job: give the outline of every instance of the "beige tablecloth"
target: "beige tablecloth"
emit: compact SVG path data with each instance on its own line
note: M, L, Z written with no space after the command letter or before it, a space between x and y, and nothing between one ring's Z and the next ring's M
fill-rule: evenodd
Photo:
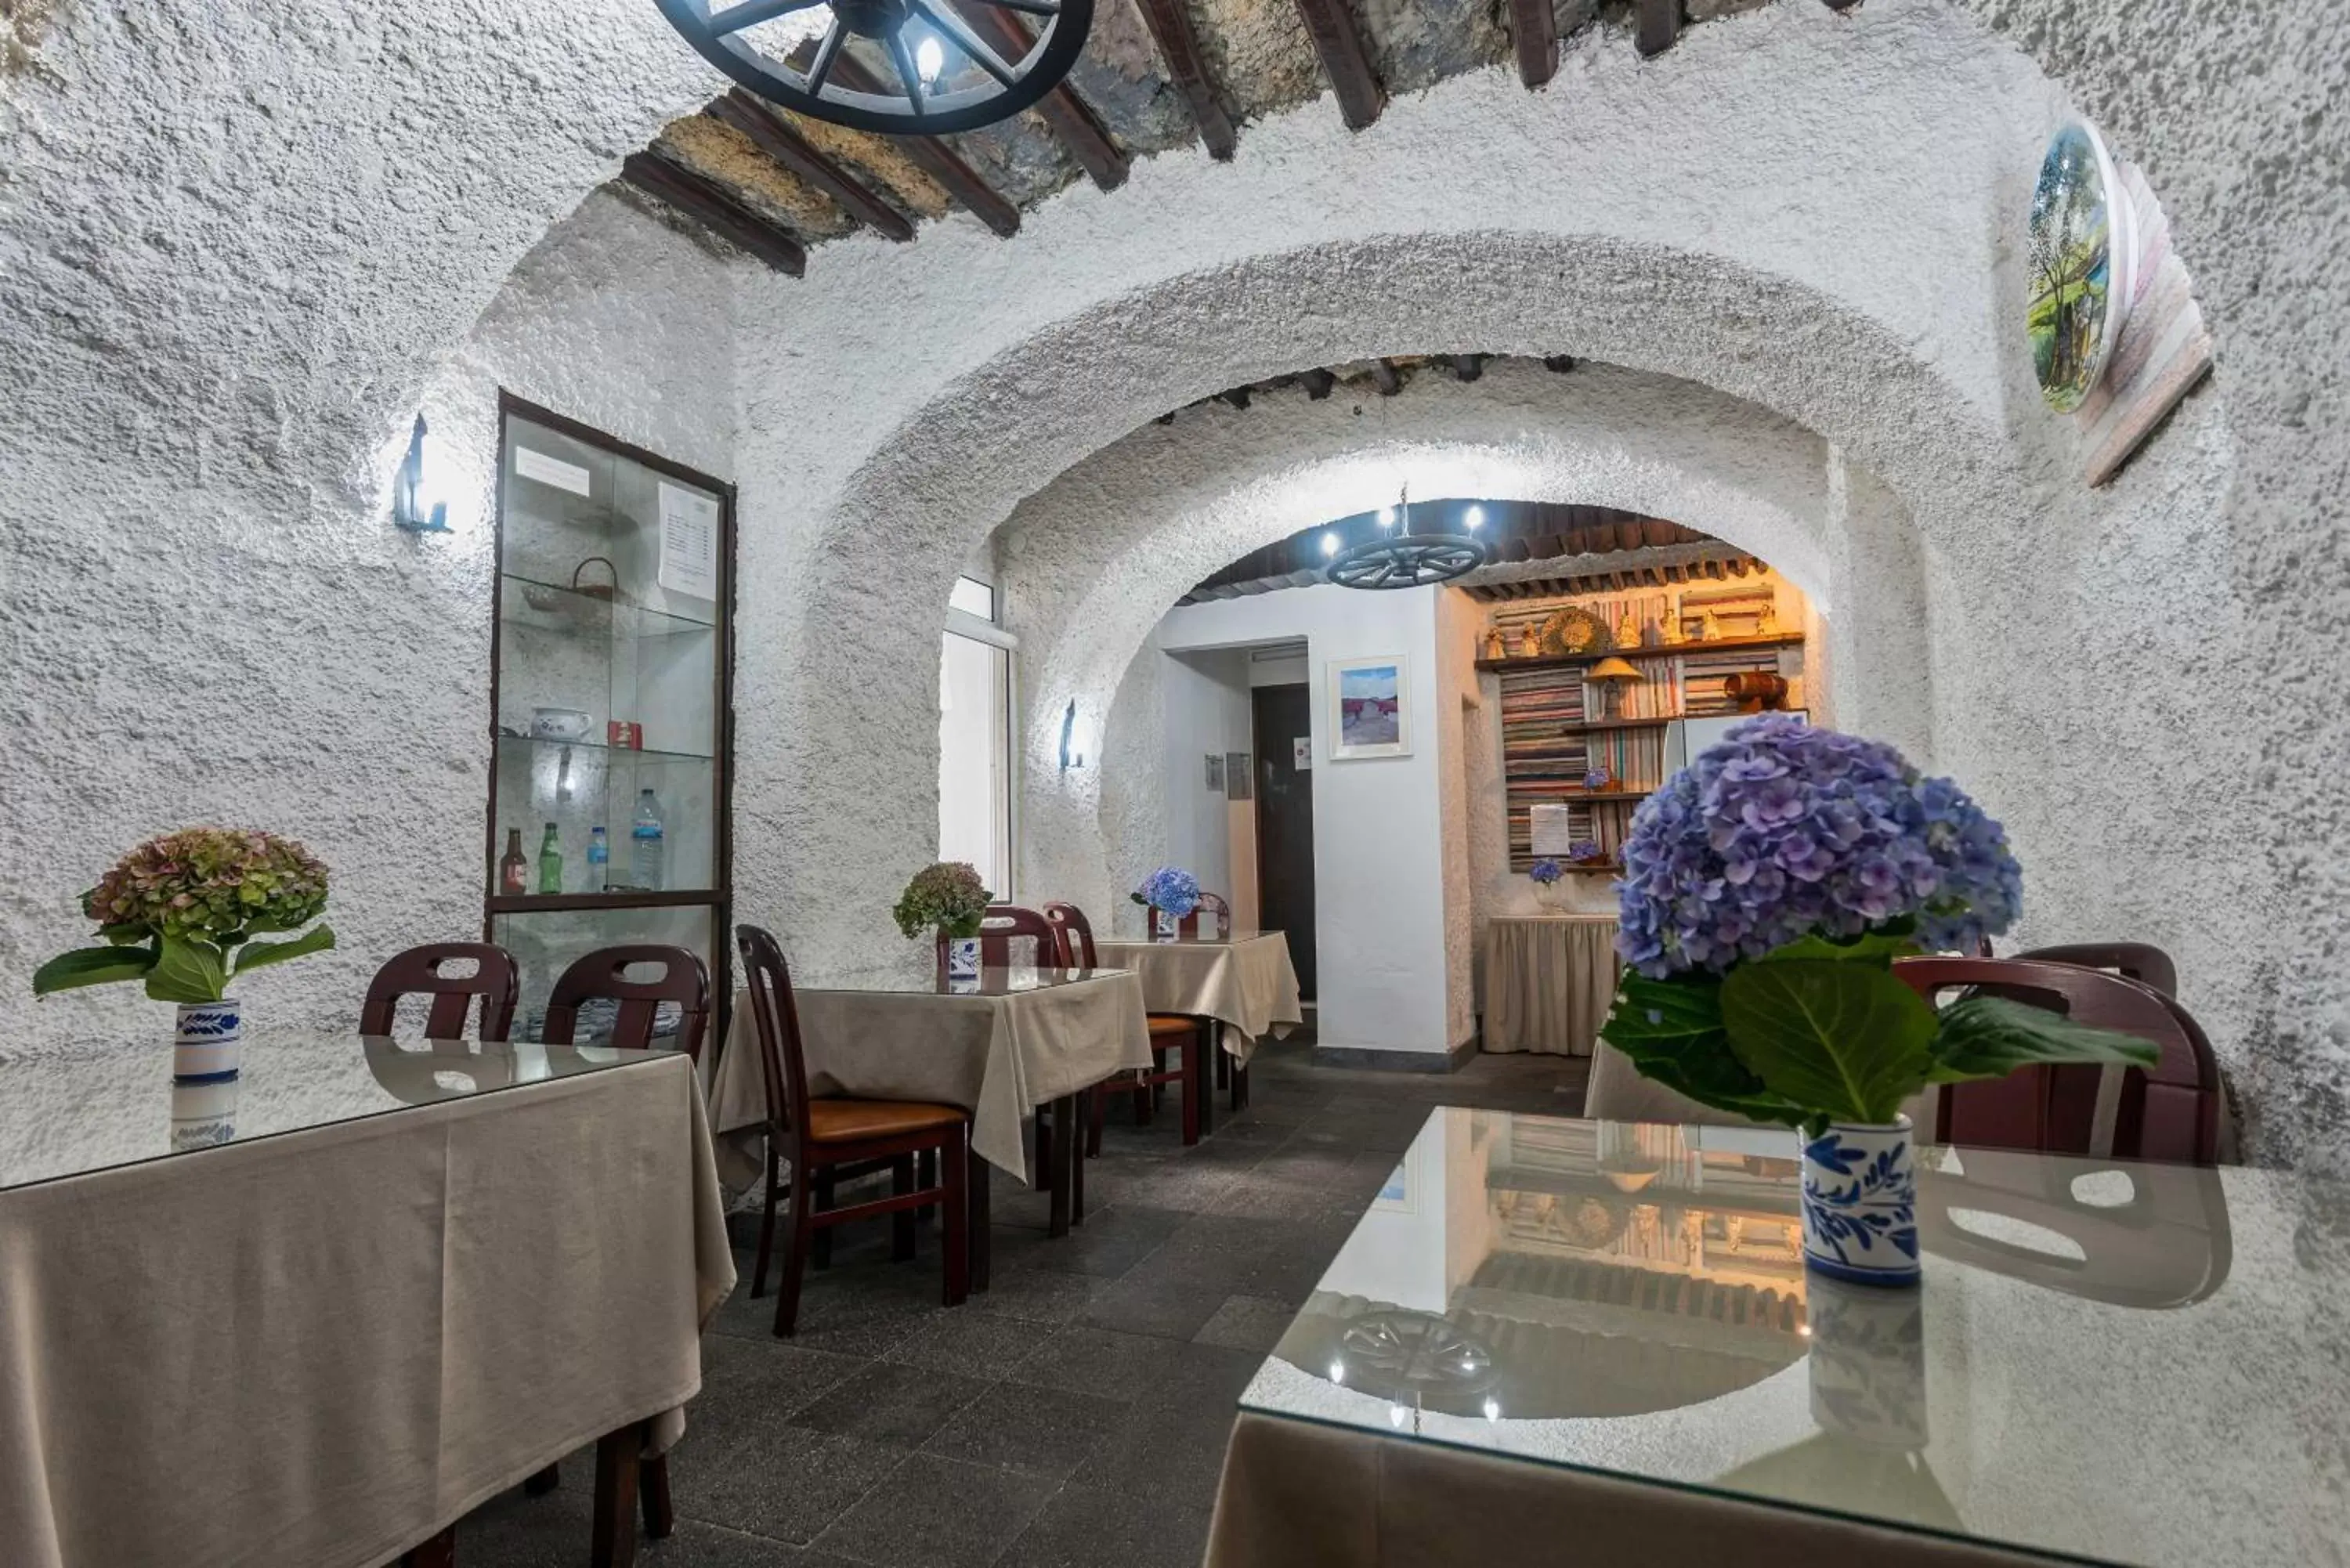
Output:
M1109 940L1097 943L1100 962L1139 973L1149 1012L1218 1019L1223 1049L1245 1063L1264 1036L1281 1034L1303 1021L1299 985L1284 932L1258 932L1226 942L1168 942Z
M1682 1568L1690 1563L1736 1563L1741 1568L1817 1568L1824 1563L1899 1563L1905 1568L2022 1568L2052 1561L2037 1555L1613 1477L1243 1411L1230 1439L1212 1524L1205 1568L1492 1568L1496 1564L1605 1563L1610 1568Z
M1483 1050L1495 1053L1528 1052L1578 1056L1591 1055L1598 1029L1608 1012L1615 988L1617 964L1613 947L1617 924L1612 916L1495 916L1487 926L1484 975Z
M701 1098L687 1060L676 1057L0 1192L0 1562L11 1568L366 1568L395 1559L493 1495L606 1432L666 1412L660 1445L683 1428L675 1413L700 1387L699 1329L735 1282Z
M930 1102L962 1106L973 1112L972 1146L988 1162L1027 1182L1022 1127L1035 1107L1152 1061L1141 985L1132 973L1106 973L1081 982L999 995L946 995L930 992L795 989L811 1094ZM760 1178L765 1106L754 1023L748 991L739 992L712 1092L712 1116L720 1137L720 1173L729 1185L746 1188Z

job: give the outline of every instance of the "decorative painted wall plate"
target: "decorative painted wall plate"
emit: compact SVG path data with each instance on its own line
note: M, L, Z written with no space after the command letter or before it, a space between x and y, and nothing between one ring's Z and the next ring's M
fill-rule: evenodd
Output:
M1538 648L1543 654L1567 655L1608 651L1613 640L1605 623L1590 610L1578 606L1565 606L1544 620L1538 633Z
M2117 340L2130 294L2131 243L2128 209L2113 161L2094 127L2077 119L2061 128L2048 144L2035 187L2029 217L2027 251L2028 329L2036 377L2047 404L2060 413L2075 411L2096 386Z

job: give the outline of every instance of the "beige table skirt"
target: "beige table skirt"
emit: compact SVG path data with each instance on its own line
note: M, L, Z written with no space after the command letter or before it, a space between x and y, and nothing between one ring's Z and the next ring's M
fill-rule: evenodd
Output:
M1487 925L1484 974L1483 1050L1494 1053L1534 1053L1588 1056L1613 1000L1617 965L1613 945L1617 924L1611 916L1495 916Z
M667 1412L656 1448L683 1430L676 1411L700 1389L699 1330L735 1282L702 1100L687 1059L677 1057L0 1192L0 1562L11 1568L371 1568L423 1542L484 1501L602 1434Z
M1245 1063L1264 1037L1280 1034L1304 1021L1298 983L1284 933L1267 931L1224 942L1102 941L1097 944L1099 962L1138 973L1149 1012L1217 1019L1222 1049Z
M1035 1106L1101 1082L1120 1070L1150 1065L1149 1026L1139 980L1131 973L1112 973L1079 983L998 995L947 995L927 991L794 990L811 1094L928 1102L962 1106L973 1113L972 1147L990 1163L1026 1183L1023 1124ZM731 1187L748 1187L760 1178L765 1105L754 1015L748 991L739 991L712 1092L712 1116L719 1135L720 1175Z
M1741 1568L1818 1568L1825 1563L1899 1563L1905 1568L2017 1568L2051 1562L2043 1557L1675 1488L1243 1411L1229 1443L1205 1562L1208 1568L1465 1568L1568 1563L1625 1568L1685 1568L1690 1563L1735 1563Z

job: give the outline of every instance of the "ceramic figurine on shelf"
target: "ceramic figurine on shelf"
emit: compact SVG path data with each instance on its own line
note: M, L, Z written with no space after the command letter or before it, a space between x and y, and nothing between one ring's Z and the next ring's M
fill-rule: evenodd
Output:
M1489 628L1483 639L1483 657L1490 659L1497 659L1506 656L1506 644L1499 628Z

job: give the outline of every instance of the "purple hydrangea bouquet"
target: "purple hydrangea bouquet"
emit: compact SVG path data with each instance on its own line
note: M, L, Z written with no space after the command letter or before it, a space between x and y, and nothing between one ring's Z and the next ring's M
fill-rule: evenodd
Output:
M1546 857L1534 861L1527 872L1529 878L1537 885L1546 888L1558 882L1565 874L1564 867L1556 858Z
M1617 950L1627 966L1602 1036L1646 1076L1708 1106L1804 1131L1804 1247L1813 1267L1872 1282L1914 1283L1918 1272L1907 1101L1931 1085L2000 1078L2023 1066L2074 1063L2154 1064L2152 1044L2082 1025L2007 999L1976 994L1939 1011L1891 972L1895 960L1929 950L1973 950L1980 939L2005 930L2021 910L2022 873L2000 826L1950 779L1923 777L1892 747L1771 713L1737 726L1639 806L1622 852Z
M1151 872L1130 896L1134 902L1154 910L1152 935L1159 940L1174 940L1181 919L1200 908L1201 889L1195 875L1179 868L1164 866Z
M328 899L328 868L299 844L265 832L199 826L157 837L130 851L81 898L83 910L105 945L72 950L38 967L31 981L36 995L102 983L140 981L149 998L180 1004L174 1072L187 1079L234 1077L238 1068L243 1032L241 1004L227 994L231 981L256 969L334 947L334 933L319 919ZM302 934L276 941L257 939L298 930Z
M1200 886L1195 875L1175 867L1161 867L1150 873L1130 896L1134 902L1178 918L1189 915L1198 908L1201 898Z

